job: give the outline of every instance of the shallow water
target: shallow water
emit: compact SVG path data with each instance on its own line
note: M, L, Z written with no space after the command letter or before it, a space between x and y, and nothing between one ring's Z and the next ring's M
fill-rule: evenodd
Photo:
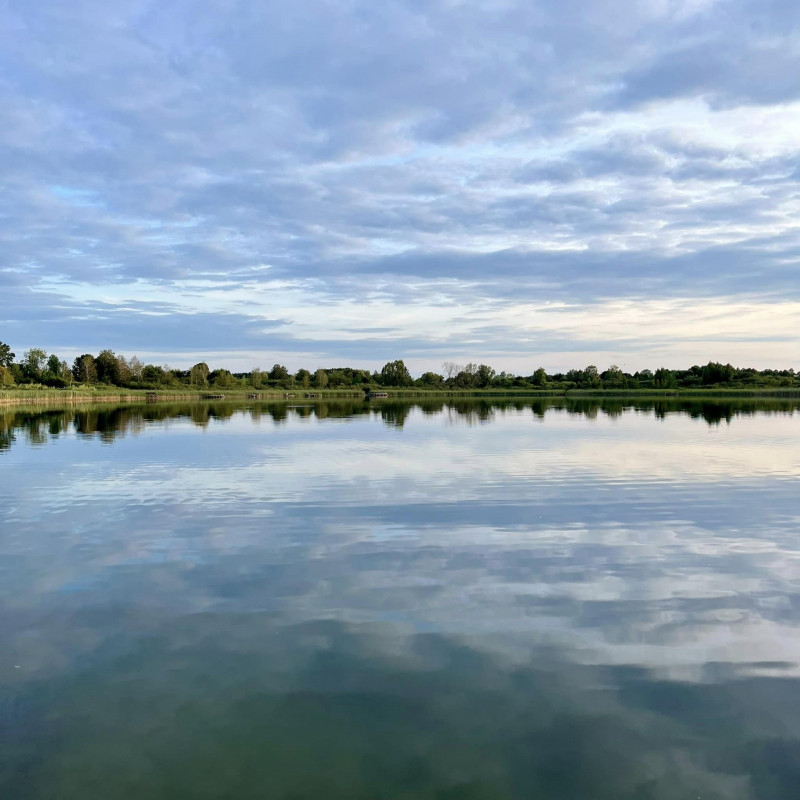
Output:
M800 406L797 402L668 403L557 401L503 403L167 405L53 411L0 410L0 797L13 800L326 798L775 799L796 798L800 781Z

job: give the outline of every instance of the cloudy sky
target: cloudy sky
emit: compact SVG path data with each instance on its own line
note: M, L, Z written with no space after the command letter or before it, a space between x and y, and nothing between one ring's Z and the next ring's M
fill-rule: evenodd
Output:
M714 359L758 366L800 366L800 5L794 0L410 0L156 1L134 0L2 0L0 12L0 337L18 353L37 345L66 357L107 347L160 363L191 364L200 358L233 367L379 365L390 358L403 357L415 371L469 359L528 374L533 368L682 366Z

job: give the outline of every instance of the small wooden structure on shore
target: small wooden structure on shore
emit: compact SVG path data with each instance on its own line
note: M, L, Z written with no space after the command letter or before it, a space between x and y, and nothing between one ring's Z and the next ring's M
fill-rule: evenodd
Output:
M315 393L308 393L308 392L304 394L305 399L306 398L319 398L321 394Z
M216 394L203 394L202 397L204 399L224 399L226 395L222 394L218 394L214 393Z
M148 391L145 396L146 402L150 403L151 402L156 402L158 399L158 394L154 391Z
M371 391L366 394L366 399L384 398L388 398L388 393L383 391Z

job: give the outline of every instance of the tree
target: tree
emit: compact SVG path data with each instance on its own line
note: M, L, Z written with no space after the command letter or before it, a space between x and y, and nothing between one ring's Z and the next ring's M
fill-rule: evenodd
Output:
M473 388L473 376L465 370L462 369L453 379L452 381L454 385L460 388Z
M82 383L94 383L97 379L97 373L94 356L90 354L84 354L75 358L73 365L72 372L75 380Z
M306 369L300 369L296 374L296 379L303 389L308 389L310 385L311 373Z
M455 377L458 373L462 371L463 367L455 362L449 362L447 361L442 363L442 368L447 380L450 380Z
M328 372L328 385L332 388L339 388L352 385L350 378L343 370L335 369Z
M253 388L259 389L262 388L267 377L263 371L257 367L253 367L250 372L249 381Z
M2 342L0 342L0 366L10 368L15 358L15 353L11 352L9 345Z
M269 374L269 379L278 382L284 381L289 377L289 373L288 369L284 366L279 364L275 364Z
M144 366L140 360L135 355L128 360L128 367L131 373L132 378L137 381L141 381Z
M324 389L328 384L328 377L326 371L321 368L316 371L314 379L315 387L319 389Z
M166 376L162 367L151 364L148 364L143 367L141 377L142 382L151 385L156 385L166 383Z
M539 388L544 388L547 383L547 376L546 372L544 368L540 367L534 373L532 377L532 381L533 385Z
M62 388L72 381L67 380L62 373L62 364L57 355L51 354L42 370L38 380L47 386L58 388ZM69 374L69 369L66 373Z
M597 367L594 365L588 365L582 372L582 385L587 388L598 388L601 384L601 379Z
M65 385L70 385L73 383L74 377L70 368L66 360L62 360L59 365L59 376Z
M228 388L233 386L235 382L235 379L230 371L223 368L212 373L214 386L222 388Z
M117 380L120 385L127 385L130 381L132 377L132 374L128 360L121 354L116 356L117 366Z
M472 388L478 385L478 379L479 367L474 363L470 362L459 372L455 376L453 380L454 384L461 388Z
M39 348L32 348L24 353L22 364L23 370L26 379L31 382L38 382L42 380L47 355L45 351Z
M386 386L410 386L413 382L410 374L403 361L399 359L385 364L380 373L380 384Z
M495 376L495 370L489 366L484 364L480 364L475 375L476 381L476 385L481 388L486 388L491 384Z
M164 364L161 368L163 376L162 383L167 386L176 384L180 382L181 372L179 369L173 369L169 364Z
M425 372L419 379L419 383L426 386L440 386L444 383L444 378L442 375L432 372Z
M60 377L60 370L61 364L60 360L57 355L51 354L47 360L46 371L51 375L55 377Z
M0 387L5 387L14 386L16 382L11 371L7 366L0 364ZM13 353L12 356L13 359Z
M655 388L672 389L677 387L677 382L675 373L665 368L658 368L654 374L653 383Z
M702 381L704 385L709 385L727 383L734 379L736 370L729 364L724 365L718 362L710 362L701 369Z
M194 386L203 387L207 385L209 373L209 366L204 362L199 362L192 367L189 372L189 383Z
M100 383L115 385L119 385L120 381L119 368L116 355L109 348L101 351L95 359L95 365L97 374L97 378Z
M624 386L625 382L625 375L617 365L612 365L600 376L604 385L610 388L620 388Z

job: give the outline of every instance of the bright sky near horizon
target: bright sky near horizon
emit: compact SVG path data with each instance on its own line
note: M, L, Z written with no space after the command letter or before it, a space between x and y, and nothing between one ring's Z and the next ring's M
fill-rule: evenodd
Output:
M0 337L18 353L37 345L66 358L104 348L177 367L206 359L212 367L380 365L400 356L417 372L447 360L483 362L514 372L616 364L630 370L727 360L742 366L800 368L800 4L795 0L432 0L154 1L134 0L7 0L0 4L0 244Z

